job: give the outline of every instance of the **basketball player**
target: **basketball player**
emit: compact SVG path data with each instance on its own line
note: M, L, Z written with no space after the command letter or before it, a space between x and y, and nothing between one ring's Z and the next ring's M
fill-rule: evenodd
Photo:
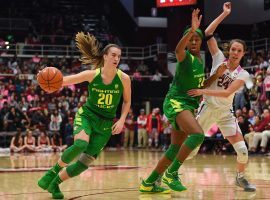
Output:
M54 199L60 199L64 197L63 193L59 190L59 184L64 181L80 174L88 168L91 163L95 160L108 141L112 134L119 134L122 129L128 112L130 108L131 100L131 82L128 75L117 69L121 55L121 51L120 47L114 44L109 44L100 52L98 43L95 37L89 34L86 35L81 32L76 35L77 46L82 54L81 60L83 64L92 65L96 70L87 70L75 75L65 76L63 79L63 86L80 83L85 81L89 82L88 89L89 96L86 103L77 111L74 122L74 144L64 151L61 157L55 165L38 181L38 185L43 189L49 191ZM123 96L123 101L121 117L114 125L113 122L121 96ZM78 156L78 160L74 163L70 163Z
M178 170L189 154L194 149L198 146L200 146L204 139L203 131L194 116L194 111L199 105L199 97L191 97L187 95L187 91L194 88L199 88L203 86L205 76L203 62L200 56L200 48L202 43L203 33L199 28L202 16L199 16L199 9L197 9L192 12L192 26L184 31L182 39L178 43L175 51L177 60L175 77L165 99L163 106L164 113L174 128L171 135L171 144L165 154L158 163L156 167L147 179L143 180L140 186L139 191L143 193L167 193L171 191L166 190L156 191L155 189L157 180L159 179L165 170L166 170L162 178L163 182L168 185L170 189L177 191L182 191L187 189L180 181L178 174Z
M237 39L230 41L228 59L226 59L224 55L218 47L216 39L212 36L217 27L231 12L231 2L226 2L223 6L223 12L209 25L205 31L208 47L213 59L211 74L213 74L219 65L222 63L226 64L227 68L221 77L216 80L206 89L194 89L189 91L188 94L192 97L203 95L204 99L199 109L198 116L198 121L205 132L210 128L213 123L217 123L223 135L233 146L237 154L237 168L236 185L242 187L244 191L253 192L257 188L249 183L244 176L245 167L248 161L248 151L243 138L242 134L232 110L232 105L234 96L237 91L242 88L249 79L249 75L247 71L241 68L240 62L246 51L246 45L244 41Z

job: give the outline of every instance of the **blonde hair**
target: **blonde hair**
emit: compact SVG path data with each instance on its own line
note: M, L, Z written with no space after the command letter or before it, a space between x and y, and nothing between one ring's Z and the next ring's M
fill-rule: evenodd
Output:
M105 64L104 63L103 55L108 53L108 51L111 47L115 47L121 50L121 49L118 45L114 44L108 44L101 52L100 50L101 46L100 44L94 36L89 33L85 34L82 32L78 32L76 35L76 45L80 51L82 55L80 59L81 63L87 65L93 65L94 69L101 67Z

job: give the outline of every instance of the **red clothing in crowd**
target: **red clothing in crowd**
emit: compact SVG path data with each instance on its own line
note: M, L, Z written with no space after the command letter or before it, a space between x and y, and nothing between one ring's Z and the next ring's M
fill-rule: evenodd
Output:
M254 127L254 131L257 132L263 132L265 130L269 130L270 129L269 125L270 121L270 116L269 116L265 118L259 123L259 125Z
M146 128L147 120L147 115L139 115L137 119L138 129L145 128Z
M149 114L147 118L147 128L146 128L148 133L152 132L152 127L153 129L152 123L152 121L155 117L157 120L157 129L159 133L162 131L162 126L161 117L158 113L158 115L154 115L154 116L151 114Z

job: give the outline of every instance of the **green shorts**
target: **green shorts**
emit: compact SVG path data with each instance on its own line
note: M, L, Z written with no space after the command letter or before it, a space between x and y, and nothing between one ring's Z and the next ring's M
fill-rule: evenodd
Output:
M81 107L77 112L74 121L74 129L73 134L75 135L84 130L89 137L89 143L85 152L89 155L93 156L97 156L102 150L105 146L109 140L111 136L113 121L112 119L106 119L102 118L94 113L85 108Z
M164 113L168 119L172 126L175 130L180 130L180 127L177 125L176 120L177 114L185 110L188 110L194 113L194 110L198 108L198 103L189 99L185 98L177 97L172 98L170 97L166 97L163 104L163 109Z

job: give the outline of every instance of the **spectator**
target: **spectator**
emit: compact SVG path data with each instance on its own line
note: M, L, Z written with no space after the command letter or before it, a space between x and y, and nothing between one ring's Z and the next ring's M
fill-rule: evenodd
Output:
M253 142L251 146L251 150L252 152L256 152L259 141L261 141L261 151L263 153L265 152L265 148L267 143L268 142L264 140L262 141L262 132L268 129L270 130L269 124L270 122L270 116L269 111L268 109L264 109L263 114L263 119L258 126L254 128L255 133L253 138ZM264 138L265 140L265 137Z
M21 129L17 129L17 132L15 136L13 136L10 144L10 152L13 152L18 153L23 151L26 147L27 146L23 145L23 140L22 136Z
M155 144L156 149L157 148L159 143L159 134L161 131L162 126L161 122L161 118L159 114L158 113L158 109L156 108L155 107L152 111L152 113L148 115L147 119L147 123L148 141L148 146L149 148L152 147L152 143L154 140Z
M131 107L125 121L125 125L124 142L124 148L127 148L129 142L129 147L132 148L133 146L134 140L134 136L135 122L132 108Z
M61 116L57 110L55 110L51 115L50 119L51 119L49 126L49 130L52 132L56 132L59 133L60 131L60 125L62 121L62 117Z
M52 150L50 143L49 137L47 135L45 131L41 131L39 136L38 138L38 142L37 149L38 151L47 152Z
M52 136L51 141L52 148L54 151L58 151L60 152L64 151L67 147L67 145L63 145L62 139L58 133L54 132Z
M26 132L26 136L24 138L25 149L26 149L30 152L36 152L36 142L35 138L32 134L32 131L29 129L27 129Z
M238 124L240 128L243 135L244 137L244 135L249 133L249 129L251 125L251 123L247 120L246 119L243 115L239 115L241 116L238 116Z
M249 133L244 135L244 138L248 146L248 150L251 151L253 142L253 140L255 133L254 129L258 129L257 128L259 125L261 121L260 117L259 116L255 116L255 121L254 125L250 125L249 128Z
M255 125L255 111L252 109L250 109L248 113L248 120L251 124L252 126Z
M156 70L156 71L151 80L154 81L161 81L162 79L162 74L158 71L160 70Z
M138 130L138 148L145 148L147 144L147 135L146 128L147 120L147 116L145 115L145 111L144 109L140 109L140 114L137 118Z

